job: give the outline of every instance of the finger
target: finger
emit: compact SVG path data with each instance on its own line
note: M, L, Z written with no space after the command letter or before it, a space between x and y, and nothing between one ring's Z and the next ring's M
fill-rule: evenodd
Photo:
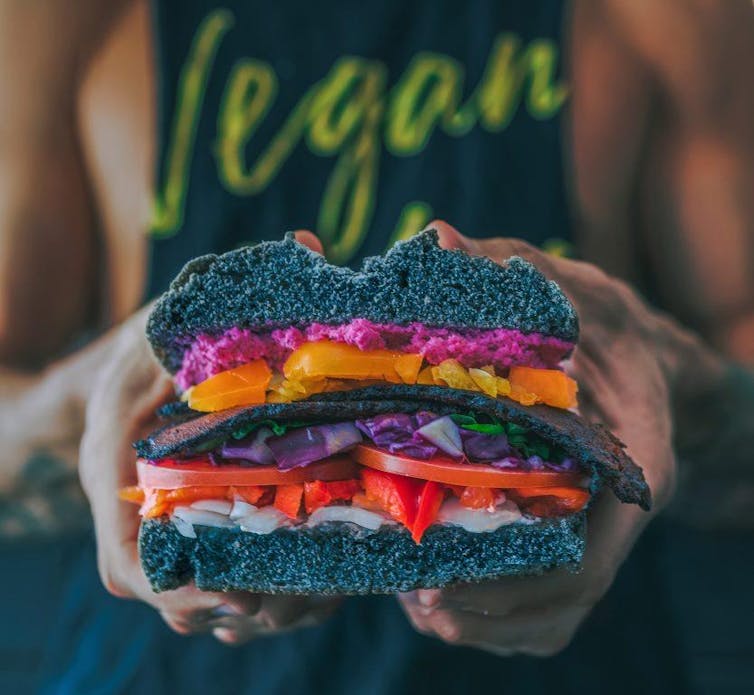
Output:
M461 585L431 592L420 591L416 596L406 595L400 597L402 602L440 609L459 610L497 617L509 617L550 605L565 604L590 608L601 598L609 587L619 566L641 527L636 517L645 514L631 505L625 505L616 500L610 492L598 496L591 508L586 549L580 573L574 573L565 567L537 577L508 577L497 580Z
M292 630L317 625L329 618L341 603L341 599L324 599L316 597L267 597L266 605L253 619L226 625L213 629L213 635L220 641L230 645L237 645L259 636L270 634L278 634Z
M319 238L309 230L295 230L294 235L297 242L305 246L319 254L324 255L324 248Z
M339 605L340 599L306 596L265 596L258 615L266 627L276 630L292 627L304 620L309 624L314 624L318 619L329 616Z
M435 229L438 234L438 242L441 247L447 249L459 249L474 255L484 255L499 263L512 256L519 256L533 263L541 270L553 269L553 258L530 244L520 239L509 237L495 237L483 239L470 238L460 233L456 228L442 220L433 220L426 229Z
M438 235L438 242L441 248L448 249L456 249L465 251L468 253L476 253L477 245L475 240L467 237L462 234L453 226L442 220L434 220L424 229L434 229Z
M226 604L237 612L256 610L247 595L216 594L198 591L195 587L183 587L174 591L157 594L153 591L141 567L136 541L140 519L133 506L118 500L118 488L133 481L135 456L130 443L155 426L154 410L167 399L172 391L170 381L154 363L145 340L140 333L134 342L128 331L124 329L122 342L116 344L112 361L104 370L93 392L87 412L87 428L81 447L82 480L90 500L98 544L98 562L103 582L110 592L120 597L139 598L171 617L174 627L183 630L202 621L197 615Z
M117 406L98 394L93 395L87 414L87 429L82 441L80 456L81 481L89 500L94 520L98 549L98 560L103 581L116 596L130 594L128 583L131 574L126 567L138 559L136 541L140 519L133 506L119 500L117 494L119 488L135 481L134 454L129 442L138 438L144 419L135 415L142 408L151 413L158 404L165 401L164 383L149 383L140 396L131 400L134 410L132 414L120 413Z
M477 583L463 584L441 590L419 591L414 601L410 598L404 599L409 603L425 608L469 611L484 615L503 617L514 611L553 602L567 592L569 583L574 575L565 570L555 570L547 575L540 577L511 577Z
M446 609L417 607L406 608L406 612L413 625L422 633L440 639L448 644L474 646L502 655L521 653L544 656L559 652L569 643L587 611L577 607L559 605L541 608L508 619Z
M213 636L219 641L229 646L240 646L255 638L271 634L271 630L260 624L249 624L243 626L228 628L230 627L220 627L212 630Z

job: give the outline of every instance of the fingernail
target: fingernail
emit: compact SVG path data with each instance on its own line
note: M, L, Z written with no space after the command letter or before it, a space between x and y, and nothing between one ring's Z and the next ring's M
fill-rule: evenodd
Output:
M224 628L217 628L212 631L213 636L220 641L229 644L234 644L238 639L237 633L231 630Z
M438 604L440 599L440 595L439 592L432 590L418 590L418 596L419 602L422 606L427 607L432 607Z
M222 604L212 609L211 614L211 618L220 618L225 617L238 616L242 614L239 610L234 607L227 604Z

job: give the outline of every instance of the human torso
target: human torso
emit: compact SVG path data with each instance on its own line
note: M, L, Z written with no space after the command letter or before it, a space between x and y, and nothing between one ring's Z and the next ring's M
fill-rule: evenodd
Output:
M542 3L540 18L518 3L471 4L456 17L449 8L386 7L378 19L333 8L306 16L283 4L277 11L240 11L198 2L190 12L163 3L153 16L146 1L136 0L95 57L83 84L80 105L83 141L104 223L104 235L112 281L106 289L114 321L127 316L148 293L149 257L161 267L162 280L151 285L157 291L189 256L279 235L284 229L309 227L321 234L334 261L352 263L366 253L379 253L396 238L414 231L434 217L444 217L470 236L511 235L562 248L570 227L568 209L579 211L583 194L609 185L605 163L626 156L613 143L630 135L614 128L597 130L601 141L586 147L574 142L570 123L578 118L589 95L607 87L614 75L604 75L600 85L580 79L591 42L579 39L579 50L566 51L569 41L587 33L589 10L575 3L570 24L560 2ZM180 77L198 66L206 72L199 106L181 97ZM172 46L152 41L161 12L177 25ZM630 243L621 238L587 242L590 257L610 257L609 248L626 248ZM194 143L183 142L178 121L181 112L196 118ZM203 37L215 54L192 63L192 42ZM362 24L375 28L371 44L351 29ZM622 254L607 264L630 266L632 254ZM326 16L344 16L328 34ZM338 88L344 110L332 109ZM190 163L180 165L180 142ZM571 173L574 159L579 165L578 177ZM360 113L368 102L374 115Z

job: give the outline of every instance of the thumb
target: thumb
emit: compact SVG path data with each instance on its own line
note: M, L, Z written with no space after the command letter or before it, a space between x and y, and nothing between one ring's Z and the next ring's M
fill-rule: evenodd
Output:
M426 229L433 229L437 231L439 244L441 248L462 250L472 254L479 254L479 247L476 241L463 235L453 226L442 220L435 220L427 225Z
M321 255L324 253L323 245L317 236L309 230L302 229L294 231L294 236L297 242L307 247L311 250Z

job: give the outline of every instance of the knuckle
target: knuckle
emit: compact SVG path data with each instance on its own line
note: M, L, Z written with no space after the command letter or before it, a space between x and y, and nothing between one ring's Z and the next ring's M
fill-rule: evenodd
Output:
M536 265L541 271L545 266L549 267L550 262L546 255L540 250L523 240L518 238L510 238L508 241L509 250L511 255L519 256Z
M131 597L131 594L125 583L110 573L106 573L105 575L102 575L102 582L106 590L112 595L117 598L125 599Z
M176 617L171 616L165 613L160 613L163 620L170 629L180 635L186 636L194 633L194 630L191 624Z
M435 623L435 630L442 640L449 644L457 644L461 643L464 637L464 632L462 624L457 618L450 616L443 616Z
M133 598L134 595L128 583L113 563L100 552L98 559L98 570L101 581L105 589L113 596L124 599Z

